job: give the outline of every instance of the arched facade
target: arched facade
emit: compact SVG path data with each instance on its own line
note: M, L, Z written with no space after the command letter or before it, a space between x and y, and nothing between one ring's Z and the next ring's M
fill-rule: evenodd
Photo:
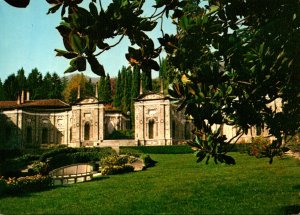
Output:
M187 120L183 113L176 111L176 107L171 103L172 99L160 93L150 93L142 95L136 99L135 104L135 140L137 145L167 145L178 144L185 140L185 133L189 132L184 129L192 129L191 121ZM186 124L190 124L187 127Z

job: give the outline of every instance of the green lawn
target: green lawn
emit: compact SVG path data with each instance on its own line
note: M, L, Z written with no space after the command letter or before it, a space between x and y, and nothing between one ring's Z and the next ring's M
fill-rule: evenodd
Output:
M276 159L270 166L267 159L258 159L241 154L232 153L238 163L234 166L216 165L212 162L207 166L203 163L197 164L192 154L174 155L150 155L154 160L158 161L156 166L142 172L112 176L85 183L81 183L59 187L48 191L33 193L20 197L4 197L0 199L0 214L101 214L152 214L156 213L165 214L284 214L300 212L300 162L290 158L285 158L281 160Z

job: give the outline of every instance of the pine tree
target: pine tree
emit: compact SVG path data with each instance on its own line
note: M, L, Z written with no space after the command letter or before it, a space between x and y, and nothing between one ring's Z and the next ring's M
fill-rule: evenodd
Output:
M4 93L5 100L9 100L12 101L17 99L19 93L18 91L19 87L18 86L18 82L16 77L15 74L12 74L8 76L6 80L5 80L3 85Z
M4 94L3 85L1 79L0 80L0 101L3 101L4 99Z
M21 69L17 71L17 75L16 77L18 84L18 90L20 93L23 89L25 91L27 87L26 79L25 74L25 72L23 68L21 68Z
M39 72L37 68L34 68L29 74L27 78L27 88L30 93L30 99L35 100L42 98L42 94L43 94L41 87L42 87L43 77L41 73ZM63 88L64 90L64 87Z

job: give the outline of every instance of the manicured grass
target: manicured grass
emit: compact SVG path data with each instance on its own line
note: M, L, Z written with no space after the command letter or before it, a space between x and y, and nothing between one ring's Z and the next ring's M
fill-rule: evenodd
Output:
M25 196L17 197L1 197L0 202L0 214L130 214L257 214L296 214L300 212L300 162L290 158L285 158L281 160L276 159L270 166L267 159L257 159L244 154L232 153L238 163L234 166L216 165L212 162L207 166L203 163L197 164L192 154L170 155L172 154L150 155L154 160L158 161L156 166L145 171L141 172L112 176L85 183L69 185L38 193L31 193Z

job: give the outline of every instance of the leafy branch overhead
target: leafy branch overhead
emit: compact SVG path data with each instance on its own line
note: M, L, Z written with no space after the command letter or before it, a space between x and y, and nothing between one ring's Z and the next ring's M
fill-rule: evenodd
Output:
M61 13L62 21L57 28L63 39L64 45L66 50L55 49L57 56L62 56L70 60L70 66L65 72L86 71L86 60L90 65L92 71L96 74L101 76L105 75L104 67L96 57L106 51L120 43L125 36L129 38L131 44L139 47L138 51L130 47L126 56L131 65L139 65L142 70L159 70L158 63L153 59L158 57L160 53L160 49L155 49L153 41L146 35L145 31L152 31L158 22L153 21L146 17L142 17L143 12L142 7L145 1L132 1L126 0L118 1L114 1L108 5L106 9L103 8L100 0L100 7L97 7L96 1L90 1L88 10L79 6L82 0L75 1L65 0L46 0L53 6L49 9L48 14L57 12L61 8ZM119 40L112 44L111 41L116 39Z
M193 119L196 129L194 133L196 138L191 144L197 151L198 161L213 158L215 162L235 163L227 154L229 143L235 143L243 134L247 134L252 127L264 128L275 137L266 154L272 160L282 145L286 137L295 135L300 129L300 63L298 59L300 55L300 4L299 0L260 1L258 5L255 1L241 0L210 0L206 1L194 0L153 0L153 14L146 17L143 12L144 0L113 0L104 9L101 1L91 0L88 9L79 6L82 0L46 0L52 6L47 13L54 13L60 10L62 21L57 28L63 39L65 50L55 49L57 56L62 56L70 60L70 66L65 72L82 71L86 70L87 60L94 74L105 76L104 66L96 57L116 46L126 37L130 40L131 44L125 57L131 65L143 70L144 74L151 78L151 71L160 69L156 59L163 49L167 55L167 61L173 71L169 74L175 78L169 89L170 95L177 99L179 109L184 110L187 116ZM147 33L152 31L159 24L163 35L158 39L160 46L155 48L153 40ZM231 125L236 131L236 136L230 139L222 134L222 129L221 125ZM170 19L176 28L176 34L172 35L162 28L164 19ZM281 109L273 105L274 101L281 101ZM13 5L17 1L5 0ZM26 1L21 1L26 6Z

